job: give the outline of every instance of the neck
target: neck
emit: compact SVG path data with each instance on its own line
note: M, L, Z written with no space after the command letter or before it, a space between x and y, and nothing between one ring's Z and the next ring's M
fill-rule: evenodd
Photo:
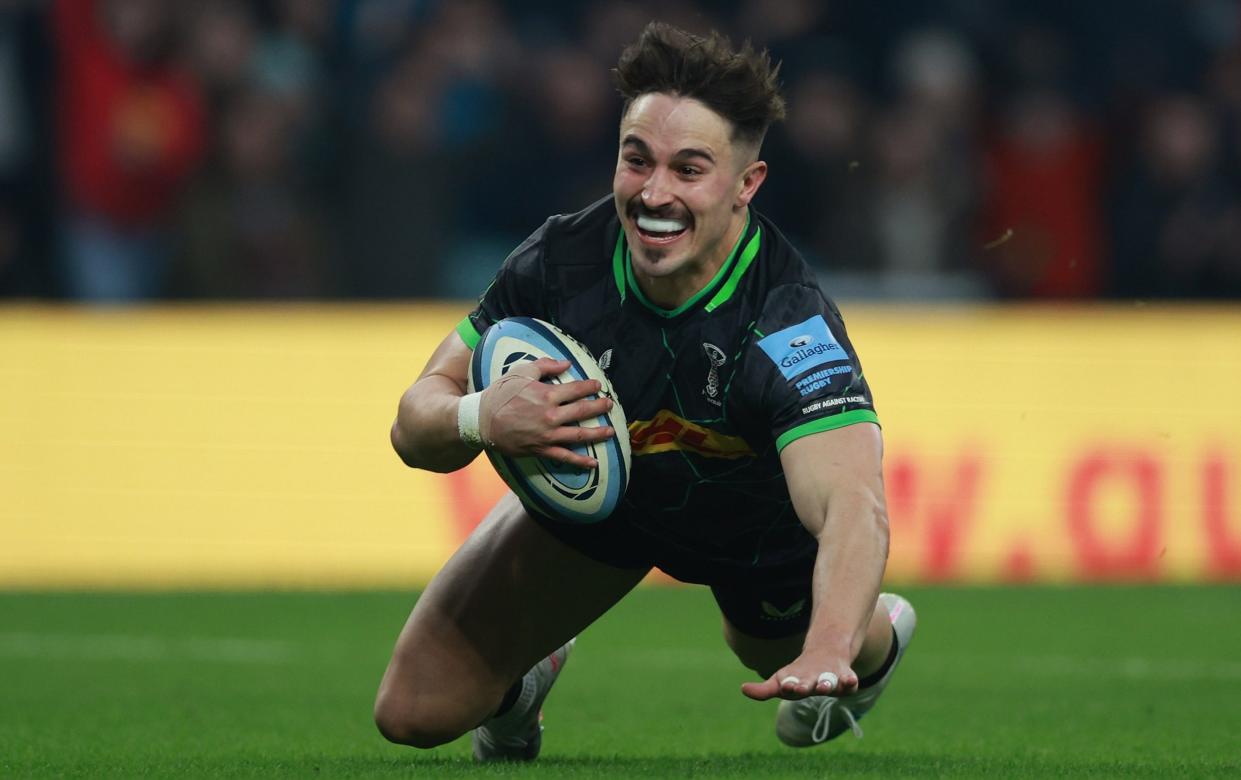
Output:
M678 308L709 284L729 257L747 223L748 206L734 213L729 228L717 245L700 261L687 264L683 269L667 277L651 277L643 274L634 267L634 278L638 283L643 293L650 302L664 309L672 310Z

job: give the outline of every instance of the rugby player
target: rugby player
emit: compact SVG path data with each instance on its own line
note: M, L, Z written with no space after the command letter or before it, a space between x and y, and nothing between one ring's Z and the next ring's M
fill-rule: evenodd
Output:
M426 588L401 632L378 692L374 715L381 733L392 741L429 749L471 731L477 759L533 759L541 745L541 704L568 658L577 634L629 592L653 566L680 580L710 586L722 613L724 641L761 680L742 684L741 693L755 700L780 699L776 735L789 745L812 746L852 729L886 686L914 631L915 615L904 598L879 592L887 555L888 531L881 472L881 436L870 391L836 306L820 291L813 272L770 220L750 206L769 171L758 152L769 125L785 115L777 74L767 53L653 22L622 55L613 74L624 101L612 194L572 215L553 216L507 258L476 308L444 339L401 401L391 432L393 447L408 466L442 472L460 469L479 454L478 442L509 455L537 455L588 468L596 462L571 448L617 435L631 436L633 461L628 495L610 518L594 525L565 525L526 510L511 493L496 506ZM630 422L628 431L574 426L611 408L594 379L554 385L537 381L569 366L549 359L523 364L480 393L466 396L467 363L482 331L501 318L523 315L548 320L586 344L606 369Z

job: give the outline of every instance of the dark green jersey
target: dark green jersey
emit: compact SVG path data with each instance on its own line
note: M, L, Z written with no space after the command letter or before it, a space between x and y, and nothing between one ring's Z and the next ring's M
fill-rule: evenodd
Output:
M794 514L778 453L798 437L857 423L876 421L871 395L836 306L820 291L812 271L771 222L752 209L744 232L717 275L704 289L676 310L663 310L646 299L633 278L624 236L610 196L576 214L553 217L512 253L459 331L471 348L488 325L507 316L531 316L550 321L588 346L608 374L628 419L633 457L631 481L624 502L606 523L631 525L664 549L663 555L716 567L767 567L805 556L815 543ZM695 579L692 564L683 579Z

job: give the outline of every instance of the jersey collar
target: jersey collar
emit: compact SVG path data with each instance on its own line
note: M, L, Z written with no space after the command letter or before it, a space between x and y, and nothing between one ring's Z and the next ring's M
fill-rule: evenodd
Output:
M761 244L761 228L756 223L751 235L751 213L747 210L746 225L727 258L715 275L707 284L676 309L665 309L651 302L642 292L633 274L631 259L623 228L619 228L613 255L613 269L616 286L622 301L630 290L641 304L659 316L671 319L688 311L710 296L703 308L709 313L731 297L744 274L757 255Z

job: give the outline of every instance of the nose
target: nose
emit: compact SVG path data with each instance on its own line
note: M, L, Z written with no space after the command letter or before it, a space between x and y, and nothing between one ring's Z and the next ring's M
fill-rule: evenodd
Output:
M649 209L656 210L670 204L673 200L671 192L667 184L667 173L661 168L656 168L646 180L641 194L643 205Z

